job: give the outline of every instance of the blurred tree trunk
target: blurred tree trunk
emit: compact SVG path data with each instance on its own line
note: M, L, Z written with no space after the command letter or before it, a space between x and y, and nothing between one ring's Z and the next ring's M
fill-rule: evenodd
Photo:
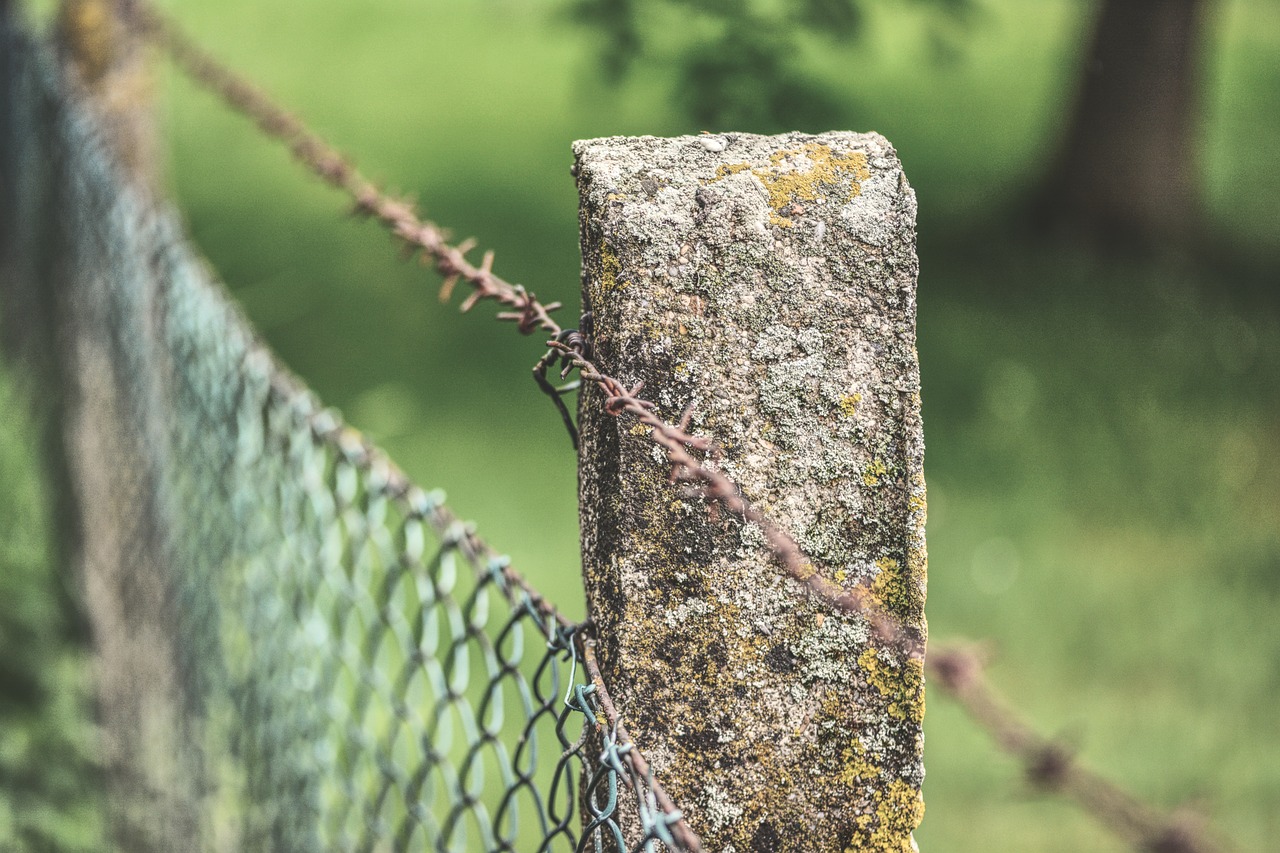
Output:
M1199 53L1210 0L1101 0L1073 113L1057 156L1039 190L1035 206L1045 230L1117 247L1147 247L1195 238L1201 222L1202 202L1196 130L1199 113Z

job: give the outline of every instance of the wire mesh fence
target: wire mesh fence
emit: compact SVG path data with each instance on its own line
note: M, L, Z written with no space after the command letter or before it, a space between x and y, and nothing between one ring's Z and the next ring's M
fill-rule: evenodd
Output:
M592 770L583 751L583 717L576 712L573 632L506 578L502 559L477 553L465 527L442 508L440 495L405 486L390 466L327 413L269 387L246 395L244 412L263 412L262 419L242 425L242 463L261 486L255 500L240 492L228 504L234 517L201 519L205 542L228 524L260 540L224 578L218 636L238 725L230 740L244 765L243 843L275 849L418 849L461 850L576 849L578 829L574 819L577 773Z
M669 826L680 814L658 807L651 777L635 772L626 739L600 715L596 689L580 660L582 627L565 619L443 504L443 494L418 488L364 437L323 406L269 354L191 249L174 218L117 173L95 120L67 90L58 70L25 38L6 31L15 91L23 91L4 168L23 177L14 204L25 211L59 210L53 230L35 241L57 259L53 267L9 279L10 295L51 284L59 290L53 311L65 348L58 357L69 388L68 445L82 513L88 605L99 647L106 754L117 844L132 849L172 849L175 838L209 849L515 851L679 849Z
M116 593L126 617L162 626L163 655L175 663L180 729L195 760L173 763L194 777L196 834L208 849L549 851L698 850L699 844L629 738L594 666L589 628L566 621L444 505L441 493L421 490L274 361L189 247L173 218L121 179L93 121L68 94L59 72L23 37L9 31L0 5L0 31L7 61L5 188L18 187L12 209L37 215L0 221L8 229L38 231L53 208L62 218L36 256L58 255L51 278L25 258L5 300L31 296L20 289L57 284L57 330L74 338L62 377L89 399L88 375L114 384L111 400L79 399L81 420L105 429L121 456L80 452L105 499L123 506L132 538L116 554L130 572ZM1099 799L1102 786L1001 716L974 714L1033 762L1053 757L1045 786L1077 795L1104 819L1117 797ZM1124 801L1117 832L1140 849L1209 850L1196 830ZM992 706L966 662L942 655L930 668L939 685L979 710ZM129 755L107 743L115 786L132 785L153 755ZM99 640L107 645L130 628L98 615ZM117 688L136 689L147 673L133 670ZM160 553L152 578L141 553ZM155 822L145 813L124 821Z

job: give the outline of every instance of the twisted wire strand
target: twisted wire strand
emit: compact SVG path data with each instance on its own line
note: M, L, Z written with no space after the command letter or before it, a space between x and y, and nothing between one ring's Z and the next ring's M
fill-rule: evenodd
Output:
M409 202L391 197L361 173L341 153L251 83L224 66L169 19L147 4L138 2L134 14L138 30L163 49L187 75L220 95L228 107L251 118L262 132L285 143L296 160L321 179L352 198L359 213L372 216L413 251L420 252L444 278L440 298L447 301L459 281L474 288L460 306L464 313L483 300L492 300L513 310L499 312L496 319L514 322L521 333L546 332L552 339L548 345L560 351L579 371L582 378L596 383L606 394L605 409L615 415L629 413L651 428L649 438L664 449L672 466L671 482L693 486L701 495L762 528L768 542L787 574L836 608L863 616L883 643L897 647L910 657L922 660L925 646L917 633L903 627L865 586L846 588L821 575L790 535L755 508L726 474L704 465L688 449L711 451L711 440L687 433L688 417L678 426L656 416L654 403L638 398L640 387L629 390L584 357L582 347L563 335L565 331L551 316L561 303L544 304L521 285L509 283L492 272L494 253L488 250L477 267L465 258L476 245L473 239L451 246L443 228L418 216Z
M1138 851L1150 853L1222 853L1226 848L1211 837L1203 819L1187 809L1167 813L1150 805L1098 773L1078 763L1069 745L1041 736L997 695L986 678L984 654L974 648L955 645L932 650L925 667L934 685L964 708L971 719L990 736L1001 751L1021 761L1028 781L1037 789L1070 797L1108 829Z
M283 142L297 160L314 174L352 199L357 213L373 217L411 249L422 252L422 259L433 263L445 280L442 297L447 300L458 280L467 282L474 290L460 305L465 313L482 300L492 300L513 310L498 313L498 319L515 322L523 335L541 331L556 337L563 330L550 314L562 306L557 302L543 304L521 285L508 282L492 272L494 252L486 252L478 267L465 258L476 244L471 239L452 246L444 229L418 216L409 202L387 195L353 166L351 161L249 81L229 70L169 19L147 3L136 2L131 11L133 23L141 34L163 49L185 74L216 92L234 110L252 119L262 132Z
M605 411L618 417L626 413L650 428L649 438L664 450L671 469L669 479L760 527L785 572L820 598L843 611L862 615L882 641L921 661L925 644L916 629L901 624L868 588L845 588L821 575L789 534L755 508L726 474L695 457L694 451L714 460L717 450L711 438L689 434L690 411L675 425L657 416L655 403L639 397L643 384L628 388L601 370L551 316L561 303L542 303L522 285L509 283L492 272L494 252L486 252L477 267L465 257L477 245L470 238L453 246L443 228L419 217L409 202L390 196L360 173L343 155L246 80L231 72L163 15L143 2L131 3L135 26L192 78L215 92L234 110L251 118L262 132L283 142L302 165L353 200L356 212L373 217L444 277L440 298L447 302L459 281L473 288L460 307L465 312L487 299L511 310L499 311L496 319L515 323L522 335L540 331L553 338L548 345L604 392ZM1022 759L1034 785L1073 797L1109 829L1139 849L1167 853L1218 853L1225 848L1210 839L1196 818L1185 811L1167 815L1076 762L1068 749L1035 733L997 698L984 678L981 659L962 647L935 648L925 665L937 686L962 705L1003 750ZM691 852L702 848L668 796L652 778L652 768L632 742L604 684L595 658L594 641L579 634L583 659L604 716L621 746L615 753L628 767L623 781L647 780L657 803L669 822L678 843ZM339 426L321 433L339 449L358 446L373 462L386 465L393 491L403 498L415 493L407 478L353 429ZM511 585L528 596L532 607L564 629L574 626L508 565L500 569ZM458 547L484 561L496 554L470 530ZM431 511L441 526L456 525L456 520L443 506Z

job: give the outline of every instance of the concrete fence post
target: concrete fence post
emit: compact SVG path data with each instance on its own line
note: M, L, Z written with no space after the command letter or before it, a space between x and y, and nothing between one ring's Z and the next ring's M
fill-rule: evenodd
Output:
M925 581L923 448L915 332L915 200L892 146L876 134L829 133L815 136L794 133L771 137L731 134L666 139L617 137L576 143L585 307L592 312L595 361L626 385L640 381L667 421L692 411L691 432L713 436L723 451L716 464L737 482L745 496L795 538L817 570L844 587L864 583L896 618L923 634ZM710 851L908 851L922 814L922 662L876 642L863 618L835 611L777 570L758 527L708 510L703 501L669 485L662 455L640 425L605 413L598 389L582 394L580 478L582 544L589 613L598 636L602 672L639 748Z

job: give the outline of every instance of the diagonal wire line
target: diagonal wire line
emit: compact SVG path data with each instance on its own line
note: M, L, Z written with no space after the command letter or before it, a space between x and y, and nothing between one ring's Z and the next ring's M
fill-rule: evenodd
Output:
M357 211L374 217L403 242L433 262L445 280L442 296L446 299L460 280L474 288L461 305L464 312L488 298L509 309L497 317L515 322L522 333L544 332L552 337L551 350L604 392L606 409L613 415L629 414L650 428L650 438L665 450L673 483L682 483L728 510L760 525L787 574L836 607L863 615L882 639L920 660L925 652L921 638L884 611L876 596L861 587L845 589L821 576L789 535L754 508L730 479L695 456L693 450L714 458L715 446L710 439L687 433L687 417L676 426L657 417L652 403L640 397L641 385L628 389L587 358L588 347L568 344L565 330L550 316L559 303L542 304L522 286L505 281L492 272L493 252L486 253L479 267L466 260L474 241L452 246L440 227L418 217L410 204L387 196L332 147L246 81L229 71L158 12L139 2L133 10L141 30L164 49L186 73L219 93L230 106L252 118L263 132L286 143L294 157L323 180L353 198ZM927 669L941 689L960 703L1003 749L1023 759L1034 784L1072 796L1103 824L1138 849L1171 853L1213 853L1220 849L1194 821L1155 809L1102 777L1076 764L1067 749L1037 735L996 698L981 672L981 662L965 650L953 647L935 650ZM586 639L581 655L591 683L571 704L594 721L594 706L609 723L603 762L626 768L622 779L635 788L643 813L647 794L652 796L657 816L648 818L646 840L662 840L668 825L675 843L689 850L700 850L699 842L652 776L650 767L631 741L595 665L593 642ZM390 494L412 506L422 493L357 433L334 423L316 429L337 450L385 472ZM456 537L456 546L470 560L498 565L493 550L440 505L427 515L438 535ZM530 607L565 631L577 630L504 562L498 570L509 589L526 595ZM614 806L599 810L599 801L588 796L596 825L605 826ZM553 831L567 831L567 811L562 808ZM594 792L611 783L598 774L587 788ZM573 801L566 788L565 803Z
M971 719L991 737L1001 750L1022 762L1027 778L1035 788L1068 796L1106 827L1137 850L1152 853L1222 853L1224 848L1212 839L1202 821L1189 812L1164 813L1099 774L1079 764L1068 746L1040 736L997 696L985 676L983 655L972 649L957 645L932 650L926 668L935 685L967 711Z
M327 183L350 196L358 212L373 216L404 244L432 261L445 280L441 297L447 299L457 282L465 281L474 289L460 307L466 313L481 300L493 300L512 310L500 312L497 319L515 322L523 334L542 331L553 337L550 346L606 394L605 408L613 415L630 414L650 428L649 438L663 449L672 468L671 481L684 483L699 495L760 526L785 573L837 609L863 616L882 641L918 661L924 658L924 641L918 630L902 624L865 585L845 587L824 577L787 532L752 505L729 477L688 452L691 447L715 457L715 445L709 438L689 435L686 422L676 426L654 415L655 404L637 397L642 386L628 389L586 358L584 346L571 347L564 342L567 332L550 315L561 303L543 304L521 285L510 283L492 273L493 251L486 252L478 268L465 259L475 241L450 246L442 227L419 217L409 203L388 196L362 174L343 155L250 82L231 71L189 37L176 24L149 5L138 2L133 13L140 31L165 50L177 65L192 78L220 95L228 106L252 119L262 132L285 143L296 160Z

